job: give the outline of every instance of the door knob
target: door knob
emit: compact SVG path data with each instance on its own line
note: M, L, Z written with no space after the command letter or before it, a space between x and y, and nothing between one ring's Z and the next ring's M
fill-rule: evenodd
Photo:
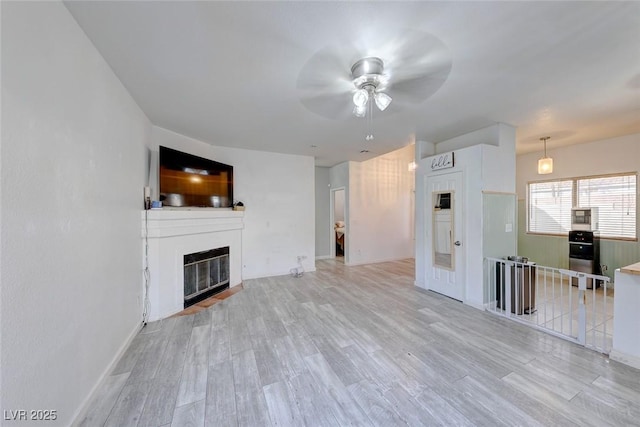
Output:
M460 241L456 241L455 240L454 245L459 246L461 246L461 242Z

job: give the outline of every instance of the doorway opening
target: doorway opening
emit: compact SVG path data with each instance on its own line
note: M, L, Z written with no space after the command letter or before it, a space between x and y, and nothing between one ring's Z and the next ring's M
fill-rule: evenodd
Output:
M338 261L344 263L346 251L348 236L346 224L346 192L344 188L331 189L331 215L332 219L331 240L331 255Z

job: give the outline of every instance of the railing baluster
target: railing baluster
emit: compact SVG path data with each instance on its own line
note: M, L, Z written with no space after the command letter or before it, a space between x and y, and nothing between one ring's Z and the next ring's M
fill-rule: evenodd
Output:
M579 325L578 332L578 342L582 344L582 345L586 345L586 297L585 293L586 291L586 277L584 273L580 273L578 276L578 321Z
M546 327L548 321L547 310L548 302L547 281L547 269L545 266L544 273L544 291L545 297L544 318L545 325Z
M569 319L569 336L573 336L573 314L572 316L573 308L573 291L572 278L568 277L569 302L569 306L568 304L570 314Z
M592 334L592 338L593 346L597 348L596 339L596 324L597 318L596 320L597 315L596 292L597 282L596 280L592 280Z
M604 352L609 351L606 344L607 332L608 315L607 310L607 294L608 280L603 281L603 317L604 321L602 345L602 351Z

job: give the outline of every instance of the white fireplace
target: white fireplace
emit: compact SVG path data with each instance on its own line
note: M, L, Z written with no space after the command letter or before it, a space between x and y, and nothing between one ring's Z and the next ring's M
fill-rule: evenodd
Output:
M229 286L232 287L241 283L242 260L241 255L241 237L244 212L220 209L194 208L170 209L142 211L143 267L148 263L149 271L149 321L163 319L183 310L184 306L184 256L195 253L229 246Z

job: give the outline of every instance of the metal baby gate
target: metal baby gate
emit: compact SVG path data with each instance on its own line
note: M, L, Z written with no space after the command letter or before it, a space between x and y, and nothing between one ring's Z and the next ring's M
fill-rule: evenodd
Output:
M485 258L484 271L485 306L487 311L519 322L585 346L608 355L612 346L613 320L613 300L608 277L569 270L536 265L535 263L514 261L495 258Z

